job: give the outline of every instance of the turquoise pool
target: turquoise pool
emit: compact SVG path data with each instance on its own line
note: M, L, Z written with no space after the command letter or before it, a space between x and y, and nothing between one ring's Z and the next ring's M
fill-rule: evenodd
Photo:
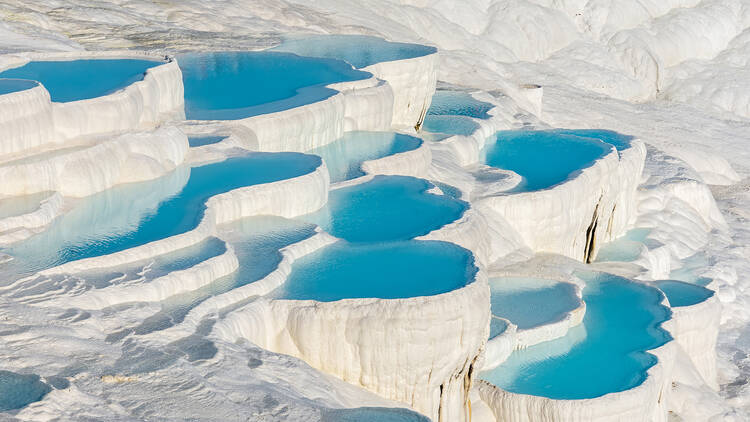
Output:
M437 48L416 44L392 42L376 37L359 35L314 35L303 38L285 39L283 43L271 50L298 54L302 56L318 57L343 60L357 68L363 68L377 63L391 61L407 59L428 55L437 52Z
M464 286L472 281L477 271L471 252L451 243L434 241L410 241L363 244L352 244L342 241L329 245L294 262L288 281L273 294L277 298L297 300L313 300L325 302L351 298L370 298L393 299L435 295L448 292Z
M276 52L218 52L214 53L192 53L179 56L178 61L182 71L185 94L185 110L187 119L208 120L233 120L280 111L323 100L338 92L325 86L329 84L370 78L370 73L355 70L344 61L322 58L302 57L292 54Z
M33 402L39 401L48 393L53 389L50 386L41 381L39 375L28 375L20 374L8 371L0 370L0 411L7 411L21 408Z
M189 146L192 148L197 147L213 144L215 144L227 138L227 136L189 136L188 139Z
M71 211L55 221L49 229L3 251L16 258L12 263L16 266L22 265L21 271L36 271L75 260L113 253L186 232L198 226L206 209L206 201L212 196L242 187L271 182L296 177L311 172L321 165L321 160L318 156L296 153L252 153L245 156L192 168L180 167L176 172L156 180L119 186L84 199Z
M639 258L641 254L646 248L648 242L646 238L652 229L644 228L637 228L628 231L625 235L603 245L597 253L596 262L632 262Z
M428 110L428 116L436 115L451 116L463 116L472 117L480 119L487 119L491 116L487 112L494 107L492 104L475 99L472 95L466 92L446 90L437 90L433 96L430 108Z
M648 369L656 363L656 357L646 351L657 347L671 340L670 335L659 325L671 317L669 309L661 305L662 295L657 289L634 283L622 278L605 274L586 276L587 284L582 296L588 307L582 324L569 330L567 336L514 352L508 360L493 370L480 374L481 378L507 391L559 399L587 399L633 388L644 381Z
M558 321L564 318L566 314L578 308L579 300L573 285L552 280L533 278L508 277L490 279L491 299L491 309L494 316L505 318L514 324L520 329L528 329Z
M302 217L307 221L319 225L332 235L351 242L373 242L409 239L426 234L460 218L468 207L467 203L445 195L435 195L426 191L433 187L427 180L403 176L376 176L370 181L352 186L336 189L330 192L328 205L316 213Z
M32 80L18 79L0 79L0 95L21 91L27 90L36 87L38 84L38 82Z
M322 147L311 150L309 153L321 156L326 164L333 183L356 178L365 175L361 168L361 164L366 161L381 158L399 153L413 150L419 147L422 143L420 139L407 135L390 132L347 132L344 136L336 141Z
M489 142L483 151L483 162L491 166L514 171L524 179L514 191L530 191L546 189L568 180L574 173L593 164L595 160L606 155L613 146L601 140L555 131L534 131L518 130L497 132L495 142Z
M438 134L471 136L480 126L469 117L461 116L427 115L424 120L422 127L422 129L428 132ZM433 139L439 141L440 139Z
M54 102L68 102L94 98L110 94L143 79L146 71L150 68L165 63L162 61L134 59L81 59L79 60L53 61L33 61L19 67L0 72L0 78L14 78L38 81L46 88Z
M713 291L702 286L681 281L675 280L662 280L656 282L657 287L665 294L669 302L672 307L680 307L691 306L703 302L714 295Z

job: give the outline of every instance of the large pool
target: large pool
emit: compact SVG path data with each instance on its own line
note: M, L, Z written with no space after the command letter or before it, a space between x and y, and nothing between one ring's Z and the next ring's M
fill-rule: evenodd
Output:
M468 207L467 203L446 195L438 195L426 192L434 186L426 180L403 176L376 176L371 181L330 191L328 205L318 212L304 217L308 221L319 225L332 235L351 242L373 242L395 240L405 240L426 234L458 219Z
M163 61L134 59L82 59L62 61L33 61L19 67L0 72L0 78L14 78L38 81L46 88L54 102L68 102L93 98L113 93L135 82L142 80L147 69L164 63Z
M272 49L272 51L280 51L298 54L302 56L318 57L343 60L349 63L356 68L363 68L377 63L414 58L435 53L437 49L433 47L416 44L392 42L376 37L359 35L316 35L303 38L286 39L282 44Z
M294 262L290 278L273 295L281 299L331 301L350 298L370 298L393 299L435 295L448 292L464 286L473 280L477 270L471 252L451 243L435 241L411 241L362 244L351 244L343 241L332 244Z
M186 232L197 227L204 214L207 200L212 196L242 187L292 178L311 172L321 165L321 160L318 156L296 153L252 153L246 156L193 168L183 166L171 174L156 180L118 186L84 199L71 211L55 221L49 229L4 251L14 257L13 265L24 265L19 271L36 271L80 259L113 253Z
M21 408L33 402L39 401L48 393L52 390L50 386L40 380L39 375L27 375L1 370L0 371L0 411L6 411Z
M505 318L514 324L520 329L527 329L561 320L568 313L576 309L580 305L575 286L570 284L547 279L512 277L503 277L490 279L491 299L491 309L494 316Z
M390 132L347 132L344 136L336 141L322 147L311 150L309 153L321 156L326 163L332 183L351 179L365 175L361 168L361 164L365 161L377 159L391 155L416 149L423 143L420 139L407 135Z
M514 352L508 360L493 370L480 374L480 377L505 390L516 393L548 397L555 399L581 399L594 398L609 393L627 390L640 384L646 379L646 371L658 361L655 356L646 352L671 340L670 334L659 326L671 316L669 309L661 305L662 296L658 290L611 275L602 274L587 277L587 284L582 296L588 307L582 324L569 330L567 336Z
M179 56L178 61L182 70L185 93L185 110L187 119L206 120L231 120L280 111L323 100L337 93L325 85L341 82L370 78L370 73L355 70L348 63L338 60L297 56L293 54L274 52L218 52L214 53L192 53Z
M575 172L592 165L595 161L609 152L613 148L610 144L596 138L579 136L566 131L539 131L517 130L497 132L495 142L488 142L483 152L483 161L490 166L514 171L524 179L514 191L530 191L546 189L568 180Z
M36 87L38 84L38 82L32 80L18 79L0 79L0 95L21 91L27 90Z

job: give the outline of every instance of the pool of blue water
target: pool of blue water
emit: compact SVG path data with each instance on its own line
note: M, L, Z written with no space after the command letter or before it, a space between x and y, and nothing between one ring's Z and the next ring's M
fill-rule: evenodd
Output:
M332 235L351 242L373 242L395 240L405 240L426 234L460 218L468 207L467 203L445 195L436 195L426 191L434 186L425 180L403 176L376 176L371 181L330 191L328 205L318 212L303 217L305 220L319 225Z
M32 80L18 79L0 79L0 95L31 89L39 84L37 82Z
M479 125L469 117L461 116L427 115L424 120L422 127L422 130L432 133L439 134L471 136L479 127Z
M656 356L646 352L671 340L670 334L659 326L671 316L669 309L661 305L662 296L659 290L610 275L587 276L587 284L583 292L583 298L587 305L587 310L582 324L569 330L567 336L514 352L508 360L493 370L480 374L480 377L507 391L559 399L587 399L632 388L642 383L646 377L646 371L657 362Z
M347 132L344 136L336 141L322 147L311 150L309 153L321 156L326 163L332 183L351 179L365 175L361 168L361 164L365 161L377 159L391 155L416 149L422 144L421 140L411 136L390 132Z
M208 120L232 120L280 111L323 100L337 93L325 85L340 82L364 79L371 77L370 73L355 70L348 64L339 60L298 56L293 54L276 52L218 52L214 53L192 53L179 56L178 61L182 70L185 95L185 110L187 119Z
M189 147L198 147L217 143L227 138L227 136L192 136L188 137Z
M302 56L319 57L343 60L357 68L363 68L377 63L414 58L435 53L437 48L416 44L392 42L376 37L357 35L319 35L302 38L286 39L283 43L271 50L298 54Z
M486 119L490 117L488 111L493 108L492 104L475 99L472 95L466 92L445 90L437 90L433 96L430 108L428 110L428 116L433 115L466 116L481 119Z
M8 371L0 370L0 411L7 411L21 408L29 404L40 400L53 389L50 386L40 380L40 376L31 374L29 375L20 374Z
M242 187L287 179L309 173L321 165L321 160L318 156L296 153L252 153L245 156L192 168L180 167L177 172L156 180L119 186L84 199L70 212L55 221L49 229L20 243L14 245L5 252L15 257L15 265L25 265L25 271L36 271L70 261L113 253L192 230L200 223L206 208L205 202L212 196Z
M648 241L646 238L652 229L644 228L637 228L628 231L624 236L602 245L596 256L596 262L631 262L636 260L647 247Z
M509 326L508 322L500 318L493 315L490 320L490 332L489 339L492 339L505 332Z
M294 262L289 280L272 295L281 299L329 301L351 298L370 298L393 299L435 295L448 292L464 286L472 281L477 271L471 252L451 243L435 241L410 241L361 244L352 244L342 241L331 244Z
M665 294L669 302L672 307L681 307L694 305L702 302L713 296L714 292L711 290L702 286L681 281L675 280L662 280L656 282L657 287Z
M608 144L595 138L583 137L551 131L535 131L517 130L497 132L495 142L489 142L483 151L483 161L488 165L503 169L512 170L524 178L515 191L531 191L545 189L566 181L576 172L593 164L595 160L607 154L613 148Z
M632 136L623 134L613 131L601 129L556 129L551 131L563 135L600 140L613 146L619 151L629 148L633 139L636 139Z
M33 61L19 67L0 72L0 78L14 78L34 80L40 82L46 88L54 102L68 102L98 97L115 92L135 82L142 80L147 69L165 63L161 61L134 59L83 59L79 60L55 61Z
M342 409L322 409L321 414L321 422L430 422L429 418L407 409L374 407L360 407L362 408Z
M491 299L491 310L493 315L507 319L521 329L527 329L547 324L561 320L568 313L576 309L579 305L579 300L574 286L568 283L557 282L553 280L535 278L504 277L490 279Z

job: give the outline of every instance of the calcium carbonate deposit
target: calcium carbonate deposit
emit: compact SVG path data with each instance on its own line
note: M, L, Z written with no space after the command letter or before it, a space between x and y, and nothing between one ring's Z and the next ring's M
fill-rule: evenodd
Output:
M381 422L618 421L746 421L750 415L750 0L358 0L157 1L141 0L0 0L0 420L137 420Z

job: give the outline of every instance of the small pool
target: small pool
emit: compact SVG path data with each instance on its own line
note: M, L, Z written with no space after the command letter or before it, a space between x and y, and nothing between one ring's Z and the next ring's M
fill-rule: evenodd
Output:
M422 127L422 130L432 133L438 134L455 135L470 136L481 127L469 117L461 116L427 115L424 120ZM442 139L433 139L437 141Z
M113 93L143 79L148 69L165 63L163 61L135 59L82 59L59 61L52 60L46 61L33 61L19 67L0 72L0 78L15 78L32 80L40 82L49 91L52 102L67 102L95 98Z
M656 282L657 287L665 294L669 302L672 307L680 307L691 306L702 302L713 296L714 292L711 290L702 286L676 280L662 280Z
M395 299L442 294L463 287L472 281L477 271L471 252L451 243L435 241L412 241L360 244L351 244L343 241L332 244L297 260L292 267L292 272L287 282L273 293L276 298L296 300L313 300L325 302L351 298L370 298Z
M52 192L42 192L38 193L18 196L0 198L0 219L27 214L37 210L40 206L42 201L48 198L52 195Z
M626 234L619 238L604 244L597 253L596 262L632 262L639 258L645 249L648 242L646 238L651 231L649 228L637 228L629 230Z
M50 386L40 380L39 375L28 375L20 374L8 371L0 370L0 411L7 411L21 408L29 404L40 400L53 389Z
M330 191L328 205L318 212L303 217L305 220L319 225L332 235L351 242L372 242L409 239L426 234L460 218L468 207L467 203L445 195L438 195L426 192L434 186L425 180L404 176L376 176L371 181Z
M314 149L308 152L321 156L326 163L332 183L356 178L365 175L361 168L361 164L366 161L381 158L399 153L413 150L419 147L422 143L420 139L407 135L390 132L347 132L343 137L334 142L319 148Z
M514 171L524 179L514 191L530 191L546 189L568 180L575 172L592 165L595 161L610 152L612 147L607 143L597 139L572 135L555 131L537 131L517 130L497 132L495 142L489 142L483 151L483 161L490 166Z
M431 104L427 114L429 116L437 115L448 116L463 116L472 117L480 119L487 119L491 116L487 112L494 107L492 104L475 99L472 95L466 92L446 90L437 90L433 96Z
M509 326L508 322L493 315L491 316L490 323L490 333L489 338L490 340L505 332Z
M36 271L80 259L110 254L186 232L195 228L203 217L207 200L211 197L237 188L287 179L310 173L322 164L318 156L296 153L252 153L245 156L192 168L180 167L176 172L152 181L122 185L83 199L75 209L56 220L48 230L12 246L6 253L17 258L14 265L26 264L25 270Z
M408 409L398 408L366 407L346 409L322 409L321 414L321 422L430 422L429 418Z
M609 393L627 390L640 384L646 379L646 371L657 362L656 356L645 352L671 340L670 335L659 325L671 317L669 309L661 305L662 295L658 290L611 275L602 274L595 276L587 277L587 285L583 292L583 298L588 307L582 325L571 328L566 336L514 352L508 360L493 370L480 374L481 378L507 391L559 399L585 399L599 397Z
M38 82L32 80L18 79L0 79L0 95L21 91L27 90L38 86Z
M344 60L356 68L363 68L377 63L414 58L436 53L437 48L416 44L392 42L376 37L359 35L315 35L302 38L290 38L271 50L293 53L304 56Z
M323 100L338 92L325 86L329 84L370 78L370 73L355 70L344 61L322 58L302 57L292 54L276 52L218 52L214 53L192 53L179 56L178 61L182 71L185 94L185 110L187 119L208 120L233 120L280 111Z
M576 309L580 305L575 286L568 283L559 282L552 280L536 278L504 277L490 279L491 299L491 309L494 316L505 318L514 324L520 329L528 329L558 321L562 319L570 312Z
M189 136L188 139L189 146L192 148L197 147L208 145L215 144L227 138L229 136Z

